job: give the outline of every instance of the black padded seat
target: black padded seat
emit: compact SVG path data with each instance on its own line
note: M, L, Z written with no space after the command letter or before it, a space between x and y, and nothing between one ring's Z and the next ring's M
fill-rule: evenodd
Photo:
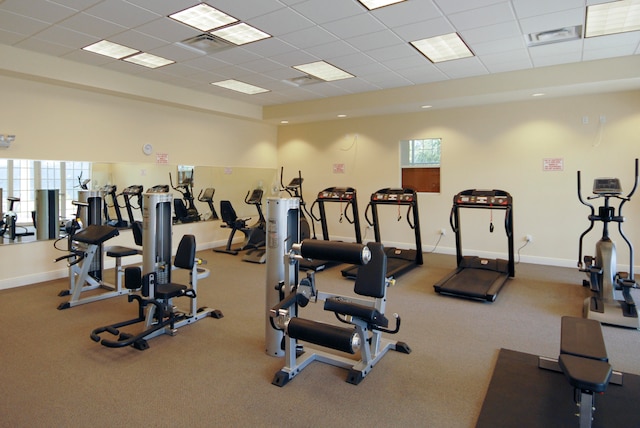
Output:
M136 249L120 246L112 246L107 248L106 255L110 257L123 257L135 255L139 255L139 251Z
M166 300L183 295L188 288L187 286L179 284L167 283L169 284L161 284L156 286L155 293L155 298Z
M602 334L600 322L594 320L568 316L563 316L561 320L561 346L560 353L606 362L608 360L606 348Z
M81 230L73 235L73 239L78 242L89 244L98 245L120 234L119 233L118 229L114 227L106 225L89 225L89 226Z
M191 271L195 265L196 247L196 240L194 235L184 235L180 242L176 251L176 255L174 259L174 266ZM170 283L166 284L156 284L154 296L165 300L185 295L188 288L186 285ZM191 290L191 295L195 297L193 290Z
M604 392L606 389L612 374L612 368L610 364L604 361L580 357L568 354L560 354L558 362L567 379L573 387L585 391L600 393Z

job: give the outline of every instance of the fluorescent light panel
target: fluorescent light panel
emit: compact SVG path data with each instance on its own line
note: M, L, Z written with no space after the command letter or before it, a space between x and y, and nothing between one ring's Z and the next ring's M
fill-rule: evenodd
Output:
M432 62L435 63L475 56L462 40L457 33L451 33L445 35L409 42Z
M189 25L202 31L210 31L238 21L237 19L230 16L204 3L199 4L179 12L169 15L169 17L185 24Z
M353 75L342 70L330 64L323 61L319 61L311 63L295 66L293 68L315 77L316 77L325 81L332 81L355 77Z
M139 51L128 47L104 40L100 41L82 48L84 50L92 52L106 56L116 59L120 59L137 53L141 51Z
M251 95L262 93L269 92L269 90L252 85L239 81L231 79L223 81L213 82L210 84L217 86L227 89L246 94Z
M367 9L372 10L386 6L398 3L405 1L406 0L358 0L360 3L364 5Z
M134 63L145 67L154 69L157 68L174 63L175 61L147 53L142 53L125 58L124 57L124 61Z
M221 38L237 45L242 45L271 37L272 36L260 30L245 23L238 23L211 32L212 35Z
M585 37L592 37L634 31L640 30L640 0L625 0L588 6L587 8L586 29Z

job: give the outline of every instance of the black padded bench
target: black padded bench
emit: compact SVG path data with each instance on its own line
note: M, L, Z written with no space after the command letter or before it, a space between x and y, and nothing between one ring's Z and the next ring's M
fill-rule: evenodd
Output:
M561 347L558 362L562 370L572 386L581 390L600 393L604 392L611 377L612 369L609 363L600 323L594 320L564 316L561 321Z
M578 413L581 428L591 427L594 407L594 393L604 393L614 373L609 363L600 323L595 320L567 316L561 318L561 335L560 354L557 361L539 357L539 367L563 372L565 376L575 391L574 398L579 409ZM616 382L621 384L620 373L615 372Z

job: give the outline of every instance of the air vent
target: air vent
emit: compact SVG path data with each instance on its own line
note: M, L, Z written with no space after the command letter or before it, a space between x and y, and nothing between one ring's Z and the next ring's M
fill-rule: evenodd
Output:
M180 46L196 50L205 54L213 54L236 46L224 40L209 34L204 33L177 43Z
M284 82L297 87L323 82L326 82L323 80L309 75L305 75L303 76L297 77L290 79L284 80Z
M532 33L525 36L527 44L529 47L549 44L581 39L582 37L582 25L577 25L579 26L565 27L558 29L535 33Z

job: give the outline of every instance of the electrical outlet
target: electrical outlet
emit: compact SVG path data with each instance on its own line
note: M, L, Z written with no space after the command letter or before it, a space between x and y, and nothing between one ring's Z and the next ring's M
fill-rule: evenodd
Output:
M533 241L533 239L532 235L528 234L526 236L525 234L524 240L528 243Z
M446 230L445 228L441 228L439 231L440 235L445 236L446 234Z

